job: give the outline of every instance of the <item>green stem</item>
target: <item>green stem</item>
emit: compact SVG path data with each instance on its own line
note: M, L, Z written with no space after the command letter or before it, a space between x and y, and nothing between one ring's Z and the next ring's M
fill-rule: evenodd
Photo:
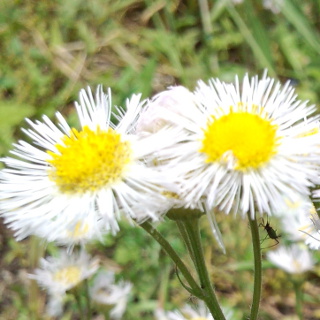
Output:
M195 260L192 246L191 241L191 240L187 231L185 227L185 225L181 220L177 220L175 221L186 246L192 260L193 261Z
M157 241L161 246L165 252L166 252L176 265L190 286L194 295L200 298L202 297L202 291L201 289L192 276L186 266L180 258L176 252L169 243L150 223L146 221L139 225L143 228L143 229Z
M201 284L201 288L204 293L203 299L210 311L212 315L215 320L226 320L218 302L214 289L210 279L208 271L206 267L201 240L200 230L199 225L199 218L195 218L193 219L185 220L181 220L180 223L183 224L188 238L185 242L189 243L188 249L191 251L190 254L193 259L199 278Z
M70 292L73 296L76 302L78 308L78 312L80 320L87 320L85 314L81 300L81 296L78 290L78 288L74 288L70 290Z
M91 302L91 298L89 294L89 290L88 279L84 280L85 292L85 298L86 302L87 310L86 309L87 320L91 320L92 318L92 313Z
M198 0L199 8L200 8L200 12L205 38L212 36L213 30L210 14L209 5L207 0Z
M252 238L253 247L254 261L254 287L252 303L250 316L249 320L256 320L258 316L260 301L261 297L262 277L262 272L261 249L260 244L259 229L258 224L256 218L252 219L248 212L248 216L250 227Z
M294 286L296 301L295 308L297 316L298 314L299 320L301 320L303 319L302 305L303 303L303 298L302 285L301 281L294 280L293 282Z

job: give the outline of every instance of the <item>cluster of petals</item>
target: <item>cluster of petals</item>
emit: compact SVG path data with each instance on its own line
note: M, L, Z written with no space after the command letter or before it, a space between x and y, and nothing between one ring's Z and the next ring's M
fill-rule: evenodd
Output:
M51 256L45 259L43 257L40 261L40 266L33 272L35 273L29 275L30 278L36 280L40 287L47 291L49 297L49 301L47 307L47 314L54 316L62 314L65 295L67 291L75 287L84 280L89 278L99 269L99 259L93 258L83 250L78 253L71 253L61 249L58 256L54 257Z
M155 316L156 320L212 320L214 319L207 307L205 305L203 301L199 301L196 305L192 305L192 306L188 304L182 307L181 310L166 311L162 309L156 309ZM231 320L233 317L233 311L230 309L223 308L224 313L227 320Z
M298 274L306 272L312 270L315 264L315 261L310 251L305 245L301 244L301 245L297 244L293 244L289 246L281 246L275 250L269 251L267 255L268 260L272 262L274 265L288 273L293 274Z
M234 83L225 83L216 78L205 83L201 80L193 92L181 86L173 87L157 95L150 100L140 101L140 95L134 95L126 101L124 109L112 105L110 89L106 94L99 85L95 95L89 90L80 90L79 101L76 105L80 130L72 128L61 114L57 113L57 125L44 115L42 122L27 120L30 128L23 130L31 142L19 141L11 152L12 156L1 159L6 167L0 171L0 214L14 231L17 239L22 239L33 233L50 241L73 244L86 241L107 232L116 233L119 229L118 222L122 217L142 223L145 219L159 220L171 207L182 207L207 211L213 231L218 234L213 212L248 214L253 218L256 213L272 215L288 201L294 201L297 194L304 198L309 196L311 187L320 183L319 174L320 157L319 146L320 137L318 117L314 115L316 108L298 100L293 88L288 82L283 86L265 74L262 78L245 76L241 81L236 77ZM72 149L75 140L101 134L111 140L97 149L95 143L79 144ZM100 156L100 151L111 154L96 167L89 162ZM81 166L94 174L77 187L77 181L87 175L87 171L76 173ZM105 170L110 175L110 179L105 177ZM114 159L109 159L114 153L118 153ZM226 131L225 121L231 129ZM68 171L72 177L68 180Z
M86 241L107 232L117 233L118 229L118 220L123 216L130 220L140 222L150 218L157 221L164 213L168 205L168 200L164 193L171 185L164 180L165 174L159 169L149 168L146 163L147 156L168 145L175 143L175 130L164 129L153 135L143 136L136 134L137 120L146 101L140 101L140 95L134 95L126 101L125 109L112 106L110 89L106 94L99 85L94 96L90 89L80 91L79 102L75 104L81 129L76 131L70 126L61 114L57 113L57 124L53 123L48 117L44 116L42 121L26 120L31 128L23 130L32 142L19 141L11 152L13 156L3 158L2 161L7 167L0 172L0 215L4 217L5 221L15 232L15 236L19 241L32 233L49 241L55 241L65 244L73 244ZM89 181L88 190L77 190L77 186L66 191L52 179L52 171L55 175L52 159L58 158L66 147L66 140L76 140L77 136L88 134L107 133L111 131L121 138L121 143L129 149L128 153L130 157L126 161L120 177L96 188L94 184L104 173L99 174L100 168L90 168L90 161L99 155L94 146L85 146L90 150L85 154L77 155L81 150L75 150L74 159L64 161L69 170L76 174L77 167L88 166L94 173L93 182ZM108 148L108 140L105 146L100 146L102 152ZM112 115L118 120L116 125L111 120ZM81 172L80 180L87 172ZM102 163L101 167L109 165ZM119 163L111 164L116 167ZM91 150L93 154L90 159Z
M120 319L124 313L126 309L127 303L132 286L131 282L124 281L116 283L115 279L115 275L112 271L102 270L95 276L94 280L90 289L90 296L93 302L103 305L110 306L112 307L110 311L110 317L113 319Z
M316 108L298 100L293 88L288 82L284 86L265 75L260 79L246 75L241 82L236 78L234 83L225 83L213 78L207 84L200 80L194 92L181 87L173 87L153 98L146 111L152 115L152 122L159 127L166 125L183 128L181 142L158 152L160 159L169 159L168 169L174 169L179 178L182 194L183 204L187 207L194 207L200 202L205 203L205 207L226 213L230 212L244 214L249 213L253 218L256 213L272 215L288 201L294 201L296 194L306 197L310 195L310 188L319 183L319 167L320 163L319 144L320 139L318 118L315 114ZM221 155L211 159L204 151L204 141L209 127L234 114L245 114L254 117L267 124L274 130L274 145L270 147L270 155L258 164L242 166L236 153L232 148L224 150ZM227 141L231 146L234 140L240 142L235 147L237 152L242 155L253 148L264 151L262 147L258 148L259 141L245 124L236 123L239 127L234 130L237 135L226 137L219 133L212 141L213 148L221 149L221 143ZM150 126L144 123L145 131L150 130ZM250 163L252 157L249 153L247 157ZM251 140L256 144L250 148Z

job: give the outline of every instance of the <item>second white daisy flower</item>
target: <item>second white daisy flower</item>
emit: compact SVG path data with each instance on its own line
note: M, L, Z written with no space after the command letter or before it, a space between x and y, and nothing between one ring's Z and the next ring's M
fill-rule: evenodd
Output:
M210 80L208 85L200 81L195 94L192 116L185 110L185 115L180 115L175 124L186 129L184 142L174 146L171 151L172 165L185 180L185 201L191 206L203 198L208 208L216 208L226 213L232 212L249 213L253 217L256 212L271 214L284 204L285 199L293 200L297 191L301 196L309 195L309 188L319 181L318 173L320 160L319 153L319 125L316 117L310 117L315 110L315 106L308 106L306 102L297 101L294 89L287 83L283 88L272 79L265 76L260 80L256 77L250 79L245 75L241 88L237 77L234 84L223 83L219 80Z

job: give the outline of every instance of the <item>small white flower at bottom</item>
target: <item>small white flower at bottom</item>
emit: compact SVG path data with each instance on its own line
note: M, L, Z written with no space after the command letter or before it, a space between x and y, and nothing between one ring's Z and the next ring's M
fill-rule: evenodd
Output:
M276 266L288 273L293 274L300 274L312 270L314 266L315 262L313 258L312 254L305 245L294 244L290 246L281 246L276 250L271 251L267 253L267 257L269 261L270 261Z
M30 278L36 280L40 287L41 287L47 291L49 295L48 312L51 315L56 315L62 312L64 296L67 291L75 287L84 280L89 278L98 270L99 264L99 260L95 258L94 259L83 250L78 253L73 252L69 254L67 251L61 250L58 257L49 257L45 259L43 257L40 261L40 268L36 269L33 274L29 275Z
M115 281L114 272L104 270L99 272L95 278L92 286L90 290L90 294L92 301L96 303L111 306L113 307L110 311L110 317L113 319L120 319L125 311L126 309L128 297L132 287L132 284L128 282L120 282L116 284Z
M198 305L196 306L185 305L181 310L182 311L177 310L173 311L165 311L162 309L156 309L155 316L156 320L215 320L206 306L203 301L199 301ZM226 320L232 320L233 314L232 310L229 310L222 307Z

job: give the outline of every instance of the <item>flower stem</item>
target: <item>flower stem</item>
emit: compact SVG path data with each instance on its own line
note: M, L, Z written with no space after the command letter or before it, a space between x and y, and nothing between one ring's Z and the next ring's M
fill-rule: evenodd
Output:
M166 252L176 265L190 286L193 294L201 299L202 295L202 291L201 289L192 276L186 266L180 258L176 252L169 243L150 223L146 221L139 225L143 228L143 229L157 241L161 246L165 252Z
M297 280L293 280L294 288L295 289L296 303L295 308L297 316L298 314L299 320L301 320L303 319L302 307L303 301L303 296L302 285L301 281Z
M87 278L85 281L84 279L85 293L86 306L86 310L87 320L93 319L92 318L92 313L91 302L91 298L89 292L89 286Z
M252 219L248 212L248 216L250 227L252 238L253 247L254 261L254 287L252 303L250 316L249 320L256 320L258 315L261 296L262 278L262 272L261 249L260 244L259 229L258 224L256 218Z
M74 288L70 290L70 292L73 296L76 302L78 310L78 312L80 320L87 320L86 313L84 312L83 305L81 299L81 295L79 291L79 288Z
M177 223L178 228L186 246L192 260L193 262L195 259L191 242L191 240L187 231L185 227L185 224L180 220L176 220L176 225Z
M215 320L226 320L219 304L212 284L209 275L205 262L201 240L200 230L199 225L199 218L193 218L195 219L183 220L179 221L180 227L184 227L185 232L181 233L183 238L186 234L188 238L184 240L188 244L187 247L190 251L190 255L193 260L195 266L200 280L201 288L204 293L203 301L205 302Z

